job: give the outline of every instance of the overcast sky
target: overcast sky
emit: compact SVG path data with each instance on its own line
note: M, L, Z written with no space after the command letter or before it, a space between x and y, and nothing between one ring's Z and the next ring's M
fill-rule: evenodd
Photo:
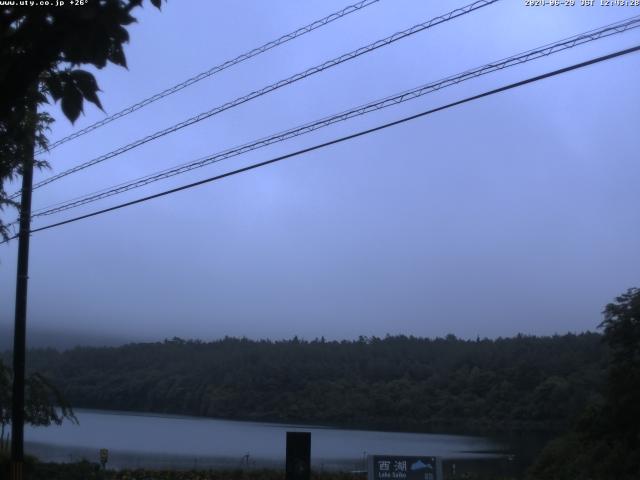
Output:
M146 339L177 336L210 339L223 336L352 338L362 335L408 334L427 336L497 337L518 334L549 334L593 330L601 320L602 307L629 287L640 286L640 134L640 54L634 54L458 107L364 137L143 204L34 234L31 243L28 328L78 331ZM433 28L265 96L35 191L33 208L39 208L210 154L480 65L640 13L633 7L526 7L523 0L504 0L477 12ZM347 5L349 0L171 1L159 12L149 6L136 12L139 23L130 27L131 42L126 51L130 70L111 66L96 73L105 110L111 114L130 104ZM47 156L54 170L37 172L37 181L295 73L465 4L461 1L383 0L376 4L213 77L57 149ZM517 80L640 43L639 29L439 91L425 97L72 211L33 221L36 227L220 173L434 107ZM0 247L0 325L12 325L17 241ZM73 127L55 106L49 109L57 119L50 136L53 141L106 115L90 105Z

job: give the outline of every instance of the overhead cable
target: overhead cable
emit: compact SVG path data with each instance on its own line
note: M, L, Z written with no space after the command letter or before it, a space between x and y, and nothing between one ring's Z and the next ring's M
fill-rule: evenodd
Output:
M514 55L419 87L347 110L337 114L229 149L174 167L69 200L34 211L32 218L50 215L64 211L103 199L202 167L311 132L333 124L411 100L441 89L487 74L557 53L593 41L640 27L640 15L631 18Z
M113 211L192 188L215 181L272 164L290 158L299 156L303 154L360 137L423 117L457 106L552 77L639 51L639 45L586 61L513 83L426 111L375 127L284 155L195 182L100 210L48 225L31 230L30 234L54 228Z
M117 149L38 182L33 185L34 190L69 175L103 162L149 142L194 124L227 110L313 75L410 36L440 24L470 13L501 0L478 0L470 4L424 22L355 50L272 84L190 118L172 126L156 132ZM20 195L19 191L9 197L16 198Z
M52 143L45 149L37 150L36 154L43 153L86 134L149 105L163 98L175 93L231 67L250 59L308 33L380 1L381 0L363 0L315 21L294 31L226 61L177 84L138 102Z

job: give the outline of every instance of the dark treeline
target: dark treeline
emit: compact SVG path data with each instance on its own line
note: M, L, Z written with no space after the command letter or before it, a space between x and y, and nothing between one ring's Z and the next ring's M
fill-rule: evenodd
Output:
M495 432L518 430L554 431L565 428L587 404L597 399L605 374L608 350L597 333L549 337L520 336L506 339L468 341L449 336L443 339L428 339L400 336L337 342L292 340L275 342L228 338L208 343L175 339L157 343L131 344L115 348L77 348L61 352L51 349L30 350L28 368L44 373L76 407L182 414L232 419L303 422L335 425L433 431Z

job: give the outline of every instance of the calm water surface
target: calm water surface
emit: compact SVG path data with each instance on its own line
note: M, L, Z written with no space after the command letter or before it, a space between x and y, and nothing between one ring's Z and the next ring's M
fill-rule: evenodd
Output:
M431 455L452 458L478 458L491 456L485 452L501 448L490 440L480 437L335 429L312 426L230 421L194 417L170 416L87 410L76 410L79 426L66 422L60 427L37 428L30 427L24 432L28 452L36 455L43 460L64 461L78 460L83 457L97 462L99 448L108 448L110 452L109 467L136 466L150 467L163 465L178 467L240 466L259 467L283 465L285 456L285 436L287 431L309 431L312 435L312 462L315 468L339 469L362 469L364 453L377 454Z

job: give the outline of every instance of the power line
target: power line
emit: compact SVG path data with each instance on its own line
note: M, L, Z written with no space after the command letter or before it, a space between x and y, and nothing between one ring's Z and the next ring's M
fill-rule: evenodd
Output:
M234 107L318 73L405 38L432 27L472 12L497 2L498 0L478 0L470 4L434 18L426 22L415 25L407 29L338 57L311 68L231 101L183 121L173 126L159 131L91 160L34 184L33 190L64 177L110 159L144 144L196 123ZM21 192L17 192L9 198L16 198Z
M84 135L105 125L134 112L163 98L179 91L231 67L259 55L299 37L329 24L350 14L361 10L381 0L363 0L340 10L269 42L213 67L167 89L140 101L86 127L56 141L49 145L47 149L41 149L35 152L39 154L51 150L67 142Z
M408 101L438 90L499 70L524 63L606 37L640 27L640 16L637 16L580 34L493 62L389 97L379 100L294 128L178 166L174 167L92 193L40 209L33 213L32 218L50 215L71 209L137 188L233 157L314 131L336 123Z
M202 180L114 206L34 229L29 232L33 233L57 227L102 214L147 201L218 180L265 166L290 158L366 135L460 105L509 90L592 65L639 51L640 45L636 46L556 70L491 90L454 102L388 123L323 143L238 169Z

